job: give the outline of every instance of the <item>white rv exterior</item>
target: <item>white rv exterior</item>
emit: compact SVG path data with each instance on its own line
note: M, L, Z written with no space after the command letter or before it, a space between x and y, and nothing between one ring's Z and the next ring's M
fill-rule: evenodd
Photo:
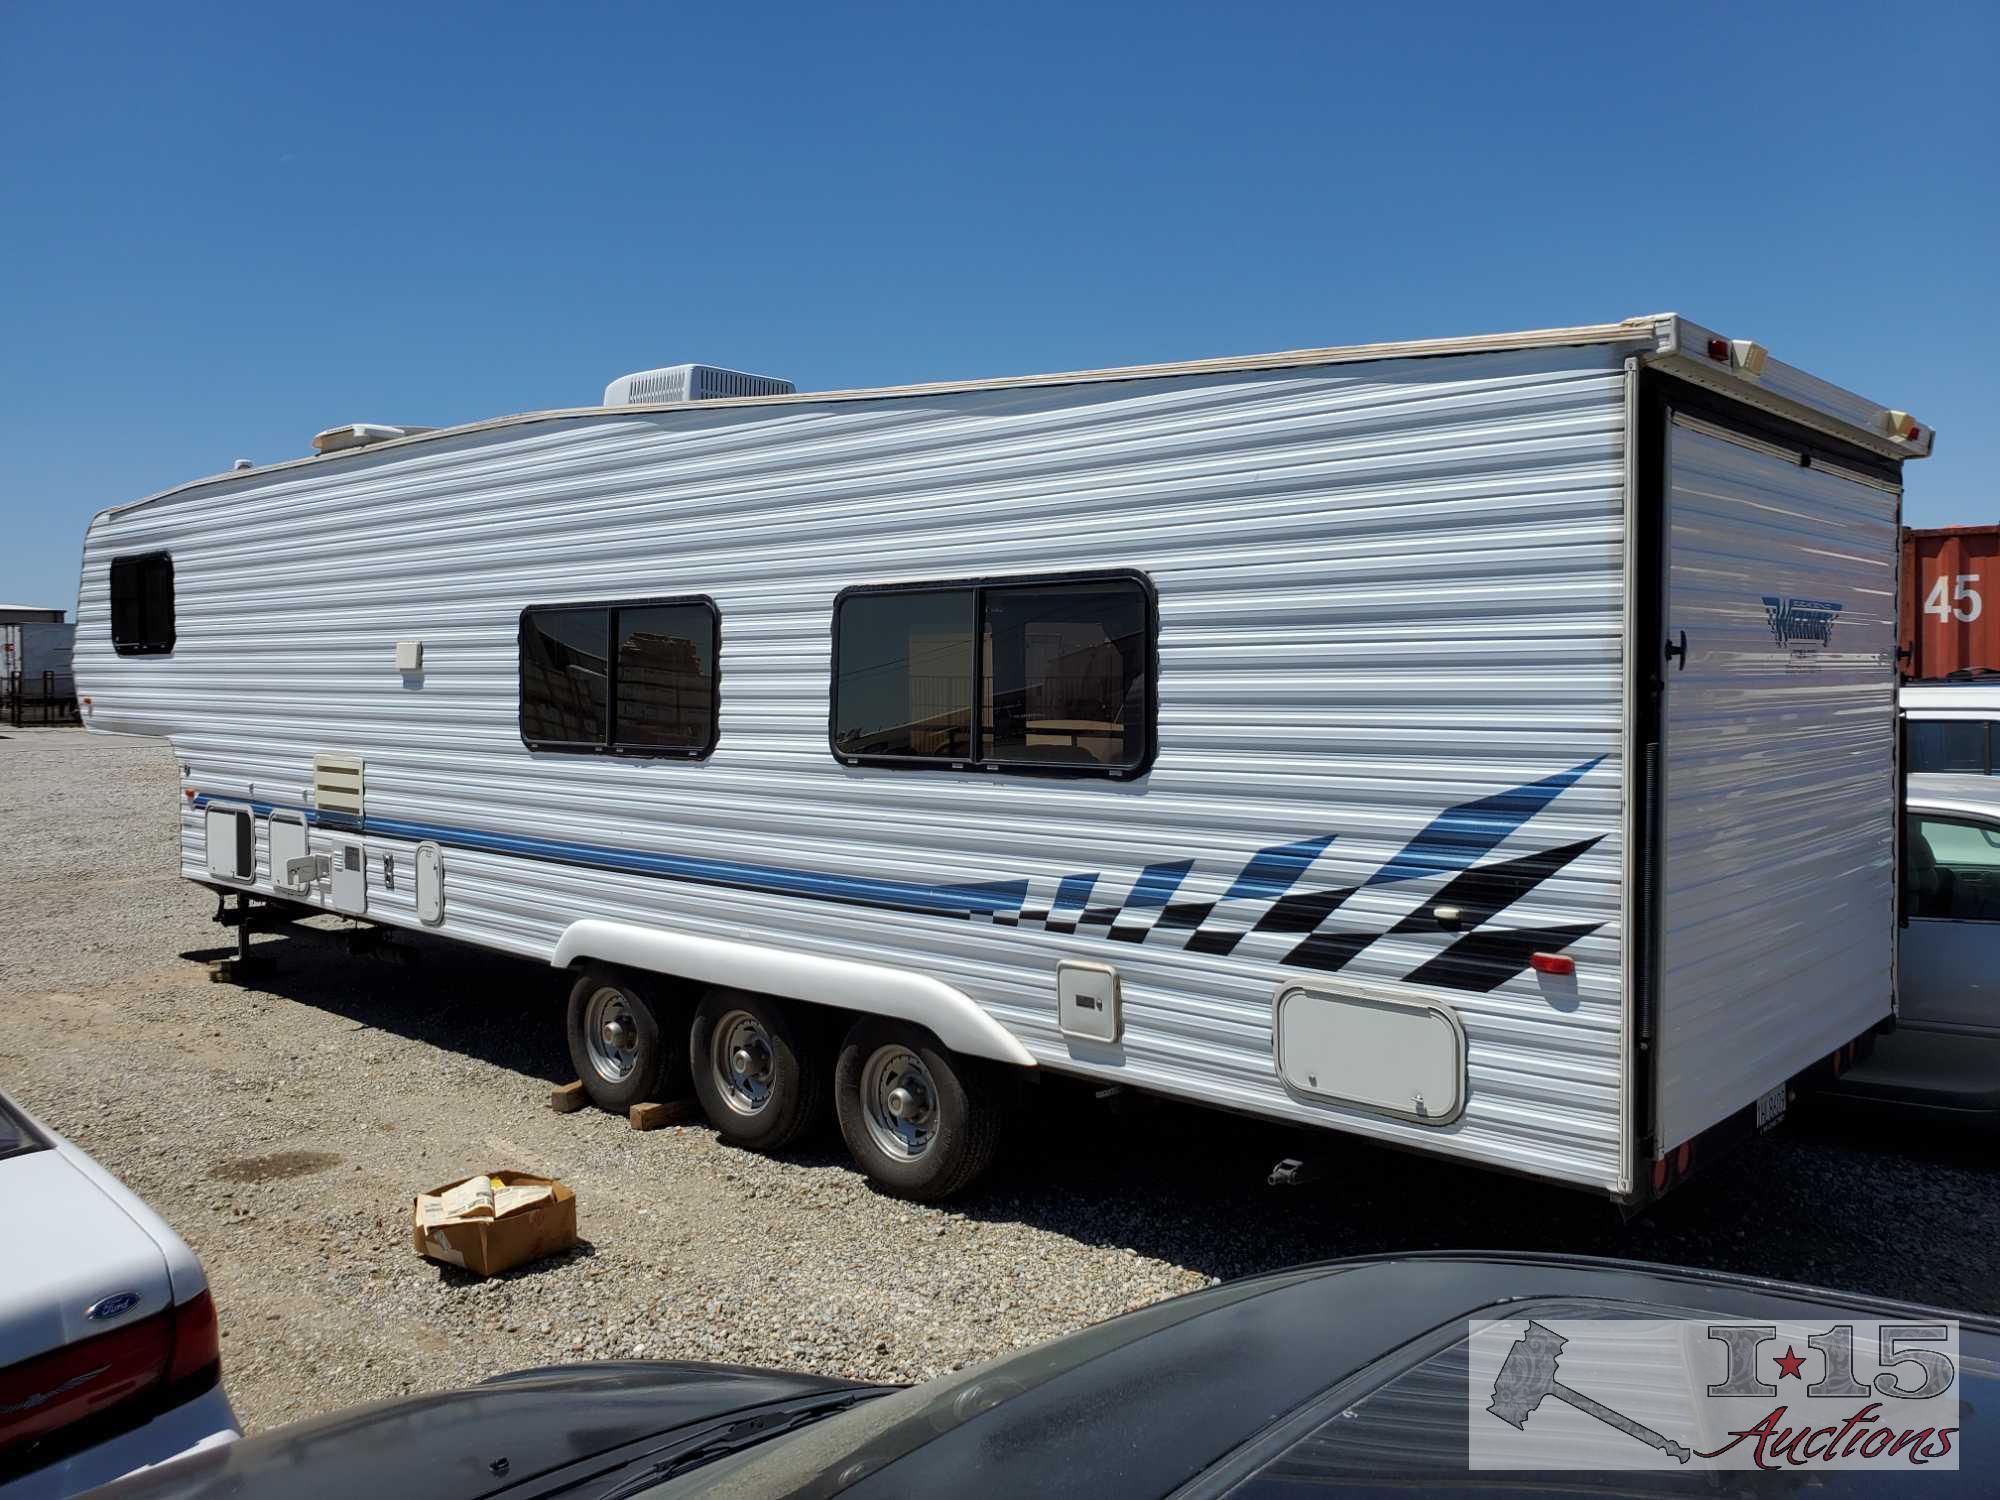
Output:
M1744 1113L1892 1013L1896 850L1895 630L1901 461L1929 452L1929 430L1671 315L1584 328L967 384L560 411L499 420L194 482L97 516L85 541L75 670L91 728L170 737L183 771L183 875L541 959L744 991L824 1017L884 1016L923 1027L949 1055L1083 1076L1567 1182L1637 1202L1687 1164L1682 1145ZM1149 608L1144 685L1098 719L1147 732L1145 761L1115 774L1082 721L1046 721L1029 737L1090 775L978 758L915 766L838 753L828 734L838 603L876 586L1134 578ZM562 754L523 740L524 610L662 599L713 603L717 718L707 754ZM171 641L131 652L112 641L113 560L170 557Z

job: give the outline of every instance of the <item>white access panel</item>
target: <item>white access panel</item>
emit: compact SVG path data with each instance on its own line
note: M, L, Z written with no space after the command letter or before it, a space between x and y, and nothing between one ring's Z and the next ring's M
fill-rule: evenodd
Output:
M337 910L353 914L365 913L367 908L366 868L367 858L364 847L358 842L344 842L335 846L332 858L331 882L333 907Z
M1119 1042L1122 1032L1121 996L1118 970L1111 965L1086 961L1066 960L1058 964L1057 976L1059 1019L1064 1035L1109 1044Z
M416 907L419 920L427 926L440 926L444 917L444 866L442 852L438 844L427 842L419 845L415 852L416 888Z
M1890 1014L1893 981L1896 861L1895 654L1900 495L1896 489L1677 414L1668 436L1666 635L1687 654L1666 661L1664 708L1664 859L1660 988L1657 1013L1657 1142L1664 1152L1737 1111Z
M1276 1002L1275 1032L1278 1070L1286 1086L1298 1095L1438 1125L1457 1119L1465 1104L1466 1044L1462 1026L1447 1006L1368 993L1337 993L1299 988L1283 991Z
M296 814L274 813L267 820L267 838L270 870L273 889L301 894L310 889L311 881L295 881L288 878L288 869L308 855L308 834L303 818Z
M210 804L205 813L205 838L208 869L210 876L235 882L246 882L255 879L254 827L251 812L246 808Z

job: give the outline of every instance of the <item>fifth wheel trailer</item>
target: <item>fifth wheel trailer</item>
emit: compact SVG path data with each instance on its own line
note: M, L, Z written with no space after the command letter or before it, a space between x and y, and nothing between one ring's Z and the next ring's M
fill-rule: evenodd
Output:
M656 400L704 382L627 378L598 406L422 431L373 426L356 447L189 482L97 516L83 547L76 674L93 730L169 736L180 767L181 873L215 890L439 934L573 970L569 1044L591 1096L612 1107L692 1083L725 1139L774 1150L809 1125L829 1092L855 1158L892 1190L935 1198L970 1181L1036 1075L1069 1074L1585 1187L1636 1206L1728 1139L1778 1115L1792 1080L1833 1063L1893 1013L1897 853L1896 655L1901 465L1931 450L1929 428L1675 315L1591 326L950 384Z

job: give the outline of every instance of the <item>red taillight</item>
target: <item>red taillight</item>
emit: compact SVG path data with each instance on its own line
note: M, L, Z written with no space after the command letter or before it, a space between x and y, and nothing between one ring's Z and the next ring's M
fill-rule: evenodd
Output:
M0 1370L0 1454L132 1398L162 1380L172 1360L176 1318L165 1312L133 1324L24 1360Z
M1575 961L1570 957L1549 953L1534 953L1529 960L1530 967L1538 972L1558 976L1569 976L1575 973Z
M0 1454L99 1414L160 1385L196 1375L219 1362L219 1333L213 1299L206 1290L193 1299L144 1320L0 1369Z
M1730 359L1730 345L1728 340L1718 337L1707 340L1707 354L1710 359L1724 363Z
M219 1332L216 1312L210 1291L204 1290L201 1294L175 1307L172 1316L172 1354L167 1377L169 1381L176 1381L199 1373L219 1361Z

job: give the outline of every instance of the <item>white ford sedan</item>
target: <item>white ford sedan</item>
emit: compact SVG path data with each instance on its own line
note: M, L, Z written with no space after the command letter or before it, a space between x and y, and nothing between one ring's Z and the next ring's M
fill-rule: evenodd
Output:
M0 1500L47 1500L72 1495L176 1456L236 1439L241 1434L221 1386L217 1318L204 1273L192 1251L168 1225L92 1159L0 1094Z

